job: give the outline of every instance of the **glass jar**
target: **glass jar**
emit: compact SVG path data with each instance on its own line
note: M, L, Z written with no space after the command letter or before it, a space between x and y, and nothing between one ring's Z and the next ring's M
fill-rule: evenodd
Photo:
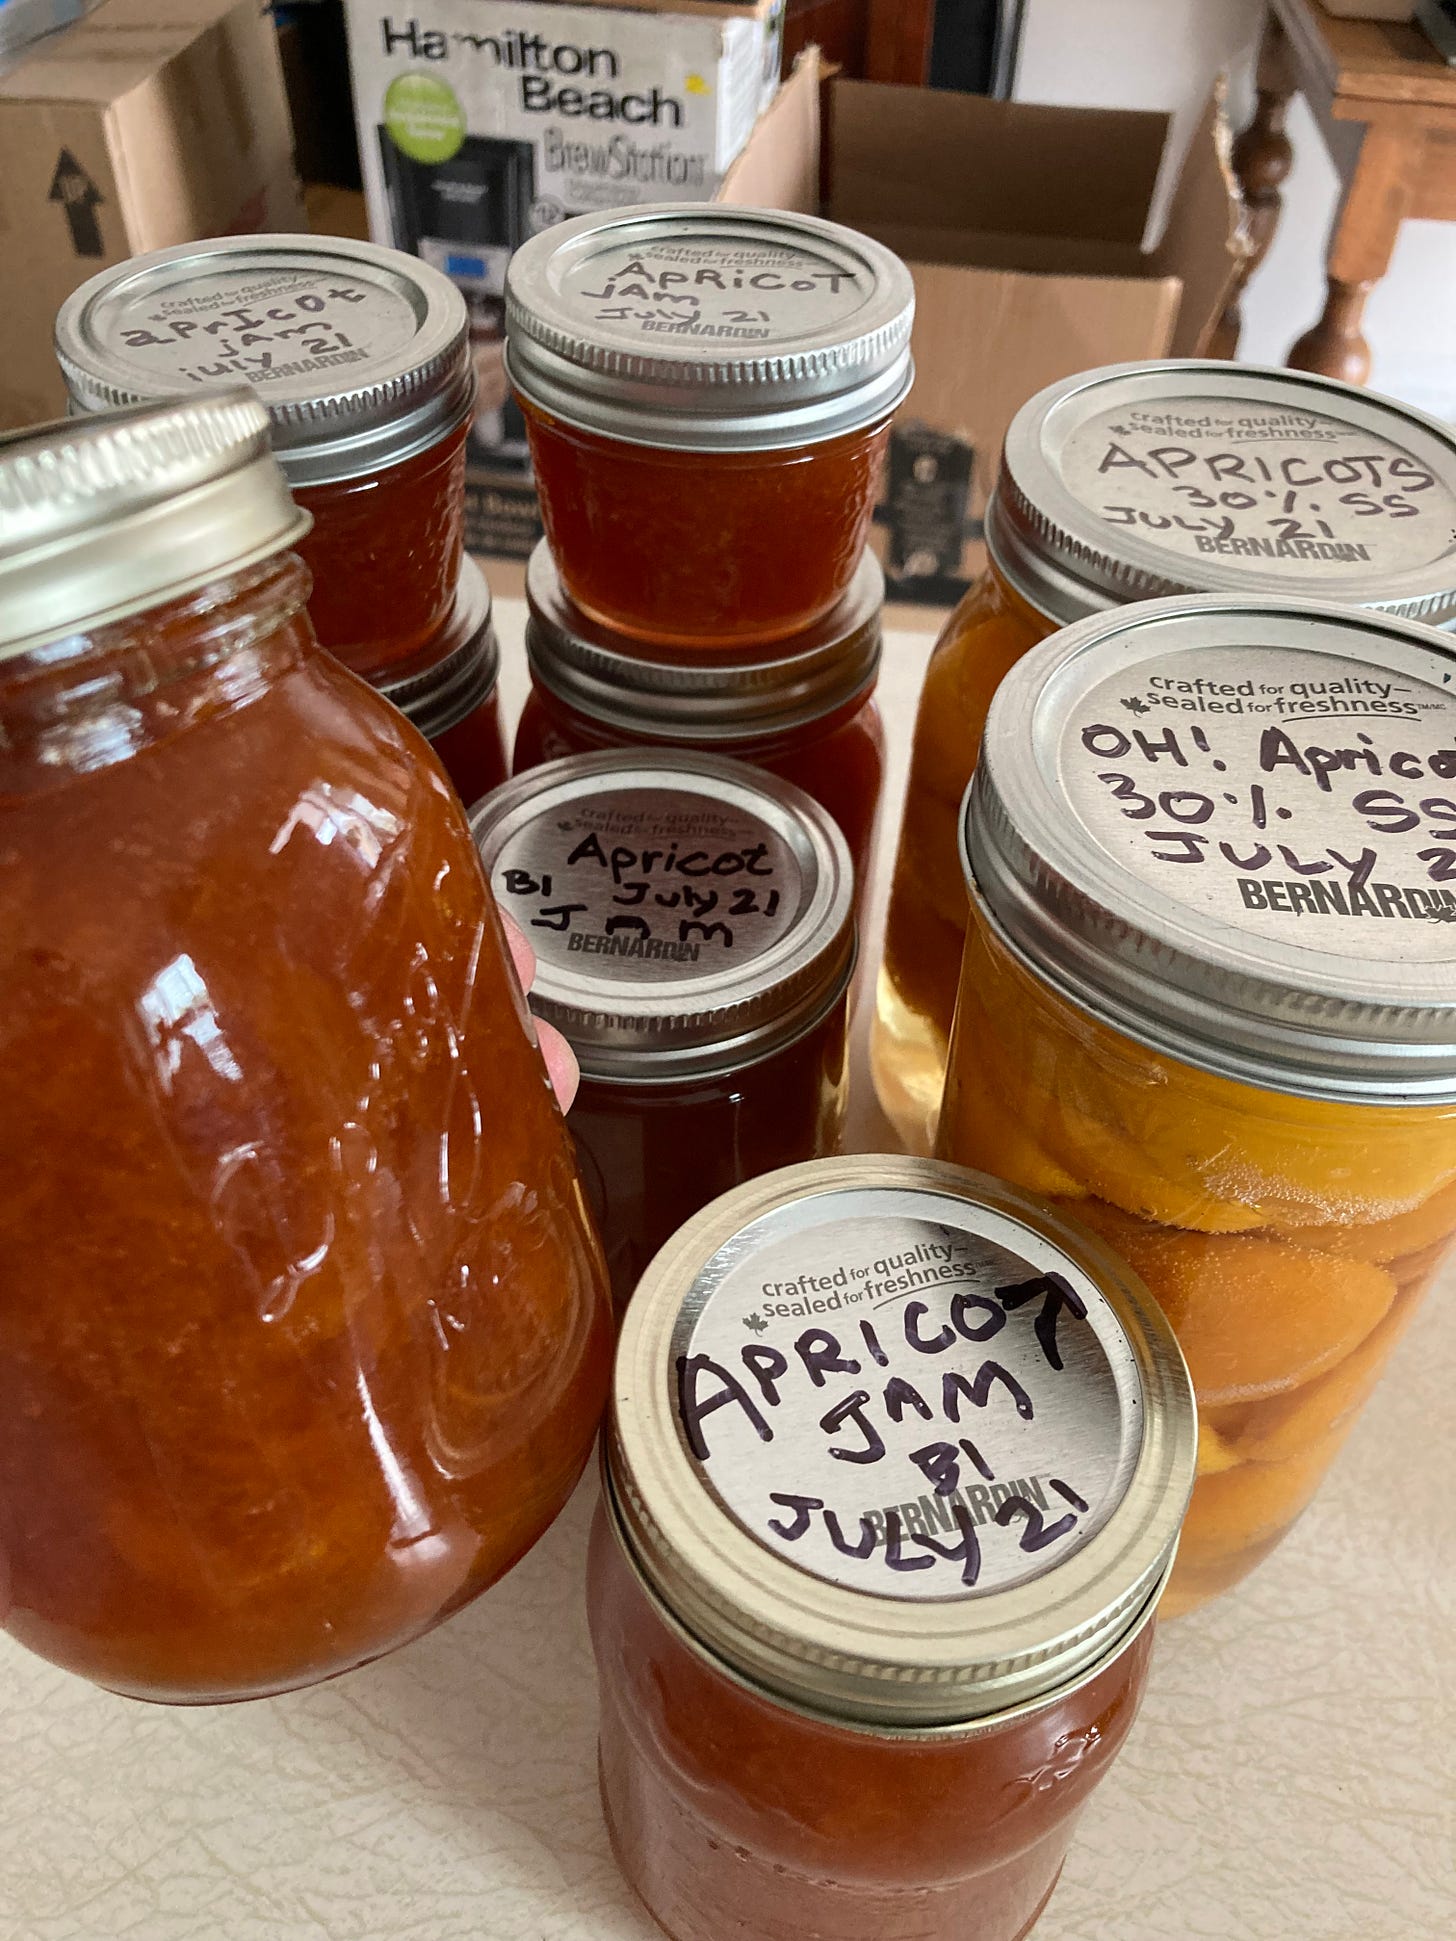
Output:
M610 1373L611 1316L602 1256L461 807L428 750L389 706L315 646L304 611L308 574L286 549L306 526L269 455L265 409L244 391L90 418L0 442L0 850L7 910L0 950L0 1163L14 1187L0 1199L0 1251L26 1270L0 1287L0 1574L5 1628L44 1658L127 1695L183 1703L254 1697L326 1678L401 1645L477 1595L527 1550L561 1508L591 1448Z
M594 620L647 643L726 654L757 646L771 659L778 641L818 622L848 590L864 549L892 413L909 389L913 284L900 259L863 235L813 217L725 205L678 203L594 213L543 231L514 253L507 274L507 363L525 414L546 537L572 600Z
M1168 1607L1185 1610L1235 1583L1275 1546L1317 1488L1456 1230L1456 754L1456 652L1442 633L1411 623L1298 600L1162 600L1078 624L1031 652L1005 680L992 705L963 833L972 908L938 1148L1054 1199L1126 1257L1164 1307L1187 1357L1200 1406L1199 1472Z
M697 1216L652 1263L624 1318L607 1441L604 1501L591 1542L589 1612L600 1687L600 1783L613 1846L626 1877L673 1941L1021 1941L1052 1894L1078 1813L1123 1746L1146 1682L1154 1616L1192 1478L1196 1426L1188 1380L1167 1324L1135 1278L1091 1235L1000 1183L932 1162L873 1156L796 1166L736 1190Z
M472 559L462 561L454 606L443 634L414 663L378 683L379 691L404 713L433 746L463 803L470 806L507 778L508 766L497 688L501 655L492 620L491 596L485 577Z
M568 754L634 746L667 747L725 754L782 777L810 795L832 814L849 844L858 888L867 883L885 759L883 724L874 698L880 660L884 578L872 556L865 554L849 591L820 626L783 643L784 653L772 662L666 661L643 657L639 643L596 626L569 600L544 540L534 552L525 577L530 614L525 642L533 681L517 729L514 760L516 774Z
M837 1150L846 1096L848 991L855 957L852 867L842 835L818 804L786 783L721 757L631 751L570 757L519 776L477 809L471 823L496 900L519 923L537 952L536 1008L568 1038L582 1069L571 1121L587 1192L599 1220L617 1300L626 1301L651 1256L688 1217L716 1195L763 1171Z
M1323 378L1216 362L1170 361L1103 368L1056 383L1030 400L1012 421L986 517L987 568L945 625L931 660L917 719L904 818L891 890L871 1052L875 1089L908 1148L929 1150L939 1110L967 911L958 853L959 804L971 776L991 695L1016 660L1056 628L1125 602L1182 592L1338 597L1344 604L1435 620L1456 609L1456 435L1400 404Z
M448 622L461 564L465 449L474 385L465 302L448 278L410 255L350 239L280 235L223 237L153 252L113 265L82 284L62 305L56 324L57 355L76 411L192 397L199 388L249 382L269 409L274 450L295 497L314 517L298 548L314 578L308 607L317 639L357 673L376 681L414 659Z

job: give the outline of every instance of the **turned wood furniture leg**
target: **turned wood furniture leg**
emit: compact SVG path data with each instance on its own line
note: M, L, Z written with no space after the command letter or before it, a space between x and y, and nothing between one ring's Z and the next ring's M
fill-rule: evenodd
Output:
M1293 153L1286 131L1287 114L1294 87L1283 31L1277 19L1270 17L1260 54L1255 114L1234 145L1232 159L1245 207L1247 248L1225 308L1211 338L1208 356L1231 359L1236 355L1241 331L1241 294L1271 246L1281 214L1281 189L1292 167Z
M1388 267L1401 222L1408 211L1423 159L1420 133L1407 127L1398 135L1387 127L1373 123L1366 129L1353 178L1338 218L1327 262L1327 300L1320 321L1294 344L1287 361L1290 366L1359 385L1368 378L1370 351L1360 327L1367 298Z

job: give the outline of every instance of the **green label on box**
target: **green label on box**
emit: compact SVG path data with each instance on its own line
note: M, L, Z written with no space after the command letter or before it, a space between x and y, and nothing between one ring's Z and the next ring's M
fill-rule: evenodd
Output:
M433 76L407 72L394 78L384 96L384 123L395 145L410 158L427 165L448 162L461 148L468 128L463 108L449 84Z

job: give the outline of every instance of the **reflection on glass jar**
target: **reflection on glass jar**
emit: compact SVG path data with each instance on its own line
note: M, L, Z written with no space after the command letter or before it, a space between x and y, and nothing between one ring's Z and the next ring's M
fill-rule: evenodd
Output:
M496 900L522 926L538 955L535 1007L565 1035L580 1061L582 1082L570 1119L619 1301L625 1302L649 1260L681 1224L709 1200L757 1173L838 1150L847 1086L847 1006L855 952L852 869L843 837L816 803L791 786L724 758L637 751L570 757L520 776L478 808L471 822Z
M1157 1604L1192 1477L1196 1425L1186 1372L1157 1305L1095 1238L999 1183L931 1162L870 1156L791 1168L740 1189L699 1214L652 1264L624 1319L607 1443L604 1501L592 1538L589 1609L601 1696L601 1789L616 1858L650 1912L674 1941L799 1941L1020 1941L1051 1896L1078 1813L1121 1749L1144 1691Z
M481 569L469 558L462 562L455 601L445 629L413 662L376 685L432 744L464 805L474 804L506 779L507 763L498 692L500 650L493 624L490 592Z
M251 1697L326 1678L404 1643L482 1591L529 1548L563 1504L591 1446L607 1383L611 1323L602 1258L462 811L442 772L395 711L316 648L304 612L308 574L287 550L304 523L268 454L266 413L244 393L94 418L0 444L0 835L8 913L0 952L0 1164L15 1183L0 1209L0 1254L26 1269L0 1298L0 1545L7 1630L39 1654L116 1691L180 1703Z
M646 642L713 652L756 646L772 659L778 641L819 621L847 591L864 550L892 413L909 388L913 285L903 262L863 235L813 217L717 204L677 203L584 216L542 232L514 253L507 275L508 362L526 417L544 525L554 559L575 603L592 619Z
M1054 1199L1126 1257L1164 1306L1186 1356L1200 1403L1199 1473L1168 1607L1184 1610L1235 1583L1270 1551L1311 1499L1456 1230L1456 893L1443 884L1445 840L1456 841L1455 655L1434 630L1301 602L1163 601L1069 630L1028 657L997 694L965 820L972 906L939 1139L940 1152Z
M906 1146L928 1151L939 1110L967 909L958 855L959 812L995 688L1019 658L1057 628L1109 607L1160 595L1225 591L1310 596L1420 618L1442 618L1456 603L1456 441L1449 429L1391 400L1307 374L1195 360L1107 367L1061 381L1032 398L1012 421L986 517L987 569L947 622L930 662L916 724L906 805L890 900L871 1055L876 1092Z
M771 662L667 661L644 657L641 643L596 626L567 597L544 540L534 552L527 572L528 622L526 645L533 680L516 733L514 769L519 774L551 759L612 748L665 747L730 756L777 775L810 795L832 814L850 846L858 891L866 887L884 769L884 732L874 693L880 660L884 574L870 555L863 558L848 593L819 626L782 643L783 652Z
M364 677L382 680L413 659L448 622L461 566L465 451L474 384L464 300L447 277L410 255L362 242L326 237L265 235L216 238L141 255L100 272L68 298L57 317L56 349L76 411L194 397L200 388L252 383L269 411L273 447L294 495L314 518L297 547L312 573L309 615L318 641Z

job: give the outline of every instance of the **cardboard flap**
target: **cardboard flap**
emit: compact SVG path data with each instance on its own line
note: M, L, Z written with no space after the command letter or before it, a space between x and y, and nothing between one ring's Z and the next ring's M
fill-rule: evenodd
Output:
M238 0L103 0L96 10L71 26L30 46L19 64L0 77L0 100L63 101L104 105L117 101L168 65L203 33L234 12Z
M724 175L715 199L726 203L776 208L817 215L820 203L820 86L823 70L818 48L810 46L799 56L792 71L757 124L749 143Z
M1013 235L944 228L912 222L863 222L857 226L917 265L933 263L1046 275L1152 278L1158 274L1151 258L1133 243L1080 237Z
M1170 205L1166 229L1152 260L1158 274L1180 279L1184 290L1169 354L1185 358L1203 354L1227 303L1250 247L1242 200L1232 166L1232 135L1227 119L1224 80L1220 78L1190 146Z
M836 215L854 225L913 221L926 208L935 208L938 227L986 233L1095 238L1138 245L1142 240L1170 122L1165 114L1056 107L998 101L946 91L841 80L831 87L830 149Z

